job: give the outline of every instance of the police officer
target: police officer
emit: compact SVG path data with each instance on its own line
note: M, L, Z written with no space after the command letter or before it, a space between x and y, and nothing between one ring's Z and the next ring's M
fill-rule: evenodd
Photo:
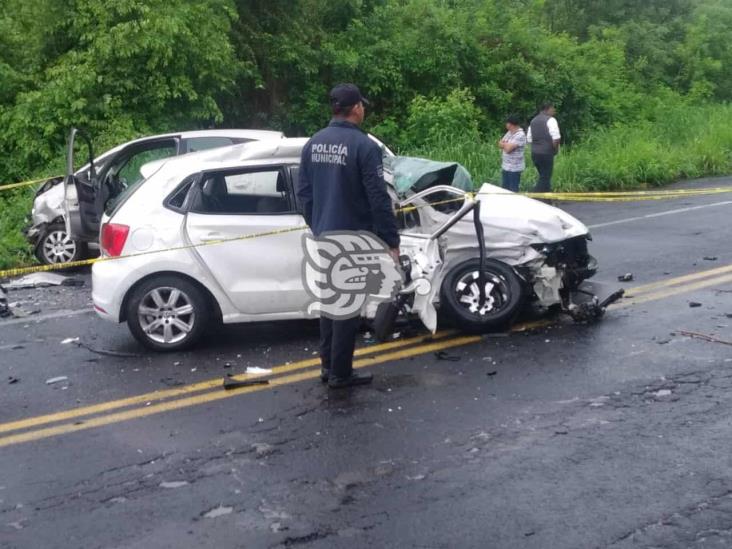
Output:
M333 117L329 125L314 135L305 146L302 153L297 193L307 223L316 237L325 231L368 231L377 235L389 246L391 255L397 262L399 254L399 237L396 219L383 176L382 150L360 127L364 119L367 101L354 84L340 84L330 91L330 103ZM332 388L339 388L367 384L372 381L372 374L353 372L353 353L360 320L359 316L342 320L326 318L321 315L320 328L321 379Z

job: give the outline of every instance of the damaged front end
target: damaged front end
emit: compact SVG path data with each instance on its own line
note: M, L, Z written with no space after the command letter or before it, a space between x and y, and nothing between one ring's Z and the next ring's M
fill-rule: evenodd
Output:
M463 327L473 321L477 330L497 329L516 313L501 315L497 309L503 305L518 311L517 302L530 302L547 309L561 309L579 322L600 319L608 305L623 296L621 290L602 300L583 288L583 282L597 273L597 262L587 249L591 238L586 226L563 210L489 184L484 184L476 194L466 192L465 170L436 162L432 171L428 160L416 165L413 159L394 157L389 164L394 190L401 195L402 250L412 271L417 267L415 279L429 281L420 283L422 296L417 294L408 282L403 293L413 293L410 297L402 296L399 301L403 312L417 314L432 332L437 324L435 308L462 312ZM457 310L462 306L471 309L467 312ZM456 299L450 299L451 292L459 294ZM509 295L520 291L519 299ZM491 275L485 278L485 268ZM451 303L441 303L446 297Z

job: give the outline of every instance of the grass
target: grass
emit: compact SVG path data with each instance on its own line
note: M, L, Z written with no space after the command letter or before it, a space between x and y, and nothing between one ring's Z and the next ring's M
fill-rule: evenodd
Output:
M687 178L727 174L732 172L732 106L717 105L701 107L677 107L661 113L657 120L640 122L633 125L624 125L598 130L582 142L570 148L564 148L556 159L553 186L556 191L583 191L626 190L652 187ZM470 171L476 183L500 181L500 154L492 139L490 142L447 142L408 151L404 154L460 162ZM522 188L529 190L537 178L527 151L527 168L522 178Z
M562 150L556 161L553 182L555 191L584 191L627 190L652 187L683 179L732 173L732 105L712 105L701 107L675 106L661 112L653 120L603 129L599 129L579 144ZM32 253L23 236L21 230L30 214L33 196L33 189L20 189L4 193L0 198L0 269L33 263ZM409 155L432 158L436 160L458 161L468 169L477 183L500 181L500 156L494 140L488 141L450 141L402 152ZM522 188L528 191L533 185L537 176L527 156L527 169L522 178Z

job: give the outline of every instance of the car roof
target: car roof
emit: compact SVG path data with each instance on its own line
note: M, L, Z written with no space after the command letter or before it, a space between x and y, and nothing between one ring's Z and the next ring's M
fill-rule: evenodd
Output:
M169 173L191 174L212 169L224 169L248 166L254 164L261 164L299 162L301 152L308 138L283 138L278 140L271 140L253 141L241 144L201 151L175 157L170 157L145 164L141 169L142 175L147 178L164 166L165 171Z
M112 155L131 145L159 139L170 138L177 138L186 139L206 137L226 137L238 139L245 139L253 141L264 140L276 140L284 138L284 133L279 131L269 130L235 129L210 129L208 130L201 130L167 133L141 137L118 145L106 151L94 159L95 163L102 163ZM81 172L89 168L89 164L86 163L75 172L77 173Z

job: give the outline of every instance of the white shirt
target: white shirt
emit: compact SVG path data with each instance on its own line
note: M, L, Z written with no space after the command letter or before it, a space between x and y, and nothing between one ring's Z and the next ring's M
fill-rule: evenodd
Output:
M561 136L557 120L553 117L550 117L547 121L547 128L552 139L556 141L561 139ZM527 137L527 141L532 144L532 136L531 129L529 126Z

